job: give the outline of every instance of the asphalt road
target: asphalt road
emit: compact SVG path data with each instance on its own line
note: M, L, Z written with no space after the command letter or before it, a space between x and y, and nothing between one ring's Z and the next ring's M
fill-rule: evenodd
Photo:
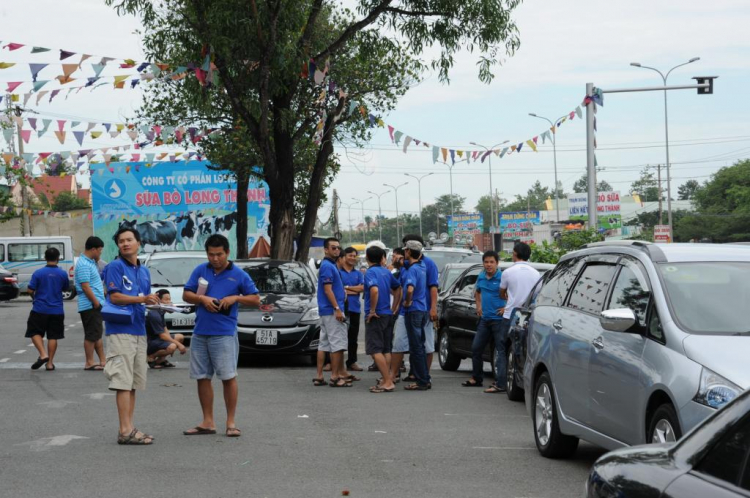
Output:
M223 404L219 386L216 394L217 436L183 436L181 431L200 423L200 410L194 385L188 378L188 358L175 355L177 369L149 371L148 390L138 394L135 425L156 437L155 445L145 447L116 445L117 417L114 398L102 373L83 371L83 332L74 302L66 303L66 338L59 343L55 372L29 370L38 353L23 336L31 301L22 299L0 304L0 497L119 497L200 496L337 497L347 490L352 497L404 496L581 497L589 467L605 451L583 443L573 460L555 461L541 457L535 450L531 422L522 403L512 403L503 395L491 395L460 386L471 367L465 360L459 372L444 372L435 364L432 391L372 395L367 390L378 374L363 372L363 380L348 390L312 386L313 369L305 359L242 359L239 377L240 395L237 422L244 436L232 440L223 436Z

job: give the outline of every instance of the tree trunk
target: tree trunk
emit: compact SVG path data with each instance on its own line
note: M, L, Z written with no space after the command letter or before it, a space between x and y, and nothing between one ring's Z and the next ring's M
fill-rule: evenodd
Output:
M307 204L305 208L305 215L301 229L296 257L295 259L299 261L306 261L309 256L309 250L317 218L317 214L322 194L323 187L326 174L326 168L328 160L333 151L333 145L330 139L325 140L316 158L316 162L313 169L308 190Z
M249 186L249 173L245 168L241 168L236 174L237 180L237 193L236 212L237 216L236 223L236 233L237 253L235 257L238 259L246 259L249 254L249 249L247 244L248 236L248 224L247 207L248 199L247 194Z
M271 258L285 260L291 260L293 256L295 230L293 185L289 185L282 181L273 183L267 179L269 186L270 208Z

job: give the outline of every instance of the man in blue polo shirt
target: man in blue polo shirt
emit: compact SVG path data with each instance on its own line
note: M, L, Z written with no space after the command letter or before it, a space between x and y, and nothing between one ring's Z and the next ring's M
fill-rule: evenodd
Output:
M62 294L69 286L68 274L57 266L60 255L58 248L50 247L45 252L46 266L35 271L32 275L28 288L33 300L32 309L28 318L26 337L31 339L40 355L31 368L36 370L46 363L46 371L56 370L53 362L57 347L57 341L64 338L64 312ZM47 351L45 351L43 339L47 334Z
M347 247L344 251L344 256L342 265L340 269L341 276L346 296L346 313L348 321L348 351L346 363L346 369L354 371L360 371L364 370L357 364L358 338L360 326L361 308L361 294L364 289L364 274L356 268L358 260L358 253L356 249L352 247Z
M132 422L136 399L136 390L144 390L146 386L147 364L147 342L145 322L145 304L158 304L158 297L150 292L151 284L149 271L141 265L137 258L140 247L140 234L135 228L123 227L118 230L113 238L118 247L119 256L108 265L105 272L105 279L109 303L127 311L131 319L127 321L117 318L117 314L109 315L103 312L107 340L106 361L104 372L109 381L109 390L116 390L116 401L119 419L118 444L137 445L148 445L153 443L153 437L138 430Z
M481 387L483 383L483 372L484 362L482 357L485 349L491 338L494 340L496 352L496 368L495 383L485 391L491 393L504 392L506 371L504 361L505 357L505 341L502 329L502 323L505 301L500 296L501 277L502 273L498 268L499 256L497 252L491 250L483 253L483 262L484 270L478 275L475 287L476 312L480 319L472 345L472 377L461 384L466 387Z
M237 367L239 348L237 333L238 304L256 307L261 304L258 290L249 275L229 261L229 240L221 234L214 234L209 237L205 244L208 262L195 268L184 288L183 298L185 302L197 305L195 325L191 342L190 369L190 378L197 380L199 398L203 414L203 421L197 426L182 433L186 435L216 434L213 411L213 391L211 380L215 374L222 382L227 415L226 437L240 437L241 432L234 422L238 396Z
M84 370L91 371L102 370L106 361L103 348L103 323L101 313L101 308L104 302L104 289L98 266L103 249L104 243L99 237L91 236L86 240L84 253L80 255L75 267L75 285L78 298L78 311L81 317L84 331L84 343L85 363ZM99 363L94 363L94 351L98 355Z
M415 240L408 240L405 245L405 256L409 264L405 267L406 273L403 281L404 289L403 305L405 310L405 321L408 338L410 355L410 362L416 382L403 388L408 391L427 390L431 388L431 380L425 354L425 326L429 318L428 292L427 288L425 263L421 261L423 245Z

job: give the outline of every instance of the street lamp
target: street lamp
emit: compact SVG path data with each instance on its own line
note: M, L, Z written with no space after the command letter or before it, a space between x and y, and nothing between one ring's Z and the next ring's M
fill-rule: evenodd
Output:
M404 173L406 177L407 176L414 178L418 181L418 185L419 207L419 214L420 232L420 236L423 237L422 220L422 212L421 189L421 180L425 178L434 174L435 173L429 173L424 175L420 177L410 174Z
M496 227L495 222L494 199L493 195L494 193L492 185L491 158L491 154L488 154L489 184L490 194L489 201L490 199L491 214L490 212L491 218L491 227ZM470 142L471 144L476 146L481 147L490 152L496 147L504 144L509 142L509 139L502 142L497 144L496 144L489 148L483 145L474 142Z
M554 189L556 209L556 222L560 223L559 201L558 190L558 177L557 173L556 152L556 129L552 136L554 169L554 176L555 184ZM547 118L533 113L529 113L529 116L545 120L550 123L550 128L554 127L556 123L563 119L564 115L559 118L554 122Z
M378 220L379 238L382 242L382 219L381 200L381 196L391 191L387 191L380 194L371 191L367 191L367 193L371 194L377 197L378 199Z
M668 220L670 240L673 240L673 226L671 202L671 173L669 151L668 118L667 99L667 90L665 87L664 92L664 108L665 130L666 158L667 184L667 198ZM634 62L629 65L634 67L648 69L657 72L662 78L664 86L667 87L667 80L671 72L675 69L700 60L700 57L695 57L683 63L673 67L665 74L661 71L655 68L641 65L640 63Z
M397 235L396 233L397 244L399 244L401 240L399 233L399 222L398 199L398 189L408 184L406 181L405 183L395 186L388 184L383 183L383 185L391 188L394 192L395 196L396 218L396 227Z
M355 201L361 205L362 222L365 224L365 230L363 233L364 243L366 243L366 240L369 227L368 224L365 219L364 212L364 203L368 200L372 199L372 197L367 197L369 198L363 199L351 198Z

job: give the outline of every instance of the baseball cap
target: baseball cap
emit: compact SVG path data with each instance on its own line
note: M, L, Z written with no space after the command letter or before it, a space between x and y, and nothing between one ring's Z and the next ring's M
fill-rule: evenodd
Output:
M407 241L405 245L405 249L413 250L414 251L420 251L420 253L423 249L423 245L418 241L414 240L409 240L411 241Z

